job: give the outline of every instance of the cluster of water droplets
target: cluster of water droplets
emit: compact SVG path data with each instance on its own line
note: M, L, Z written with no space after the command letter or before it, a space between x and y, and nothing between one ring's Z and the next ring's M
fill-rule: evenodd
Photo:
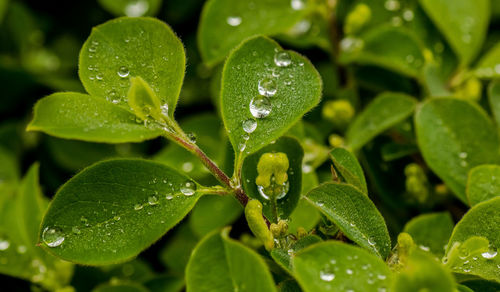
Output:
M498 254L497 250L494 246L490 244L487 251L481 252L472 252L468 247L464 246L458 242L455 242L451 250L458 248L458 257L461 261L461 263L453 263L452 269L460 273L469 273L478 266L480 266L483 261L490 261L495 260ZM443 258L442 263L447 264L448 262L448 258L447 256L451 254L451 251L448 255ZM500 272L500 265L497 265L497 267Z
M394 26L401 26L403 23L403 21L409 22L413 21L414 17L414 12L412 9L408 8L403 8L398 0L386 0L384 3L384 7L386 10L395 14L391 19L391 24Z
M335 286L340 291L355 291L349 285L350 281L346 281L346 279L352 278L352 281L359 281L358 278L365 278L368 285L373 286L373 290L369 291L378 291L380 292L387 291L385 280L387 279L387 275L380 273L375 273L372 269L371 263L359 263L360 260L358 255L350 256L350 255L339 260L339 264L337 263L337 259L333 258L326 262L323 267L319 272L319 279L328 285L335 282L335 279L339 279ZM351 263L354 265L345 268L346 263Z
M232 27L237 27L241 25L242 21L243 21L241 16L237 15L231 15L226 18L226 24ZM306 5L305 0L290 0L290 8L297 11L302 10L304 9ZM255 5L253 2L249 2L248 5L249 10L251 10L255 9ZM264 13L262 14L265 14L265 10Z

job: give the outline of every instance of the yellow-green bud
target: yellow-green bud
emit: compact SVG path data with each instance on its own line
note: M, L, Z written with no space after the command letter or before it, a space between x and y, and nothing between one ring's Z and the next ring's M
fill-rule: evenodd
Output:
M337 100L333 101L326 101L322 109L322 114L324 118L332 122L335 126L340 127L345 127L352 119L354 117L355 111L353 107L349 101L345 100Z
M299 239L304 237L308 235L308 233L306 229L302 227L298 227L297 230L297 236Z
M265 248L268 250L272 249L274 246L274 239L272 234L268 228L266 223L262 215L262 209L263 207L259 200L250 200L247 204L245 208L245 216L249 227L253 234L264 243Z
M271 176L274 176L275 181L277 184L281 184L285 183L288 179L287 171L289 167L289 162L286 154L279 152L277 153L266 153L261 156L257 165L257 169L258 175L256 179L256 184L265 187L269 187L271 184Z
M347 16L345 21L344 30L345 34L353 34L359 31L371 18L371 10L369 6L363 3L360 3L355 6Z
M478 101L481 97L482 89L482 85L481 81L477 78L476 77L472 77L467 80L459 87L455 91L454 95L459 98L474 101Z
M444 184L437 184L436 186L435 184L434 190L437 195L445 196L446 195L450 192L449 191L448 187Z
M329 143L332 147L342 147L344 144L344 138L341 136L337 134L331 134L328 139Z
M434 58L434 56L431 50L428 49L424 49L423 51L423 55L424 59L426 62L426 63L430 63L433 62Z

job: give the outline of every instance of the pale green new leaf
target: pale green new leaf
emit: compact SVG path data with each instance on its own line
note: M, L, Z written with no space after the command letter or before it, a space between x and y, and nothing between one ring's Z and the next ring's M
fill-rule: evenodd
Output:
M307 1L291 1L297 3L294 7L290 1L262 0L254 0L250 2L244 1L222 0L211 0L206 2L203 8L198 33L198 44L202 58L208 65L213 65L225 58L234 47L247 38L259 34L271 36L288 31L290 29L308 13Z
M500 257L496 254L500 248L500 212L500 196L477 204L469 210L457 224L454 229L447 246L446 255L449 259L449 264L453 271L459 273L477 275L485 279L492 280L500 282L500 275L497 268L500 264ZM452 254L459 253L455 256Z
M119 159L97 163L76 175L60 188L50 205L41 225L40 242L47 251L61 258L86 265L100 265L124 261L135 256L161 237L188 213L202 194L199 190L200 186L185 176L162 164L144 160Z
M186 270L186 283L188 292L210 292L214 291L223 292L231 292L235 291L246 292L272 292L276 291L274 281L268 268L264 261L257 253L234 240L230 239L227 233L230 231L226 229L222 234L218 232L214 232L206 236L196 247L192 254Z
M365 177L362 169L356 157L351 152L344 148L334 148L330 153L330 155L336 170L347 183L352 185L356 187L361 191L366 194L368 193L367 188Z
M310 246L297 253L293 259L294 273L297 280L305 292L309 292L348 291L348 290L359 291L381 291L389 288L392 280L392 274L388 267L381 259L366 251L360 248L343 243L334 241L328 241Z
M467 183L467 187L466 191L468 200L471 206L473 206L483 201L485 201L494 197L500 196L500 165L480 165L470 170Z
M57 137L69 139L76 139L85 141L115 143L130 142L139 142L148 139L155 138L161 134L161 129L146 128L142 122L137 123L135 115L127 110L99 98L80 93L63 92L53 94L42 99L37 102L34 109L34 116L27 128L28 131L41 131Z
M416 134L419 147L426 162L429 166L451 189L460 200L467 202L465 191L468 171L475 166L487 163L498 163L500 159L500 145L497 130L487 115L479 106L466 101L453 98L438 98L427 100L417 111L415 117Z
M356 118L349 127L346 134L346 142L349 147L355 150L359 149L376 136L382 133L410 116L416 107L417 101L413 98L404 94L394 93L383 93L375 98Z
M130 77L141 77L151 87L163 104L168 104L169 115L172 116L177 103L184 75L185 65L185 55L183 45L168 25L156 19L144 17L138 18L121 17L107 22L93 28L92 33L81 48L79 63L79 76L85 88L89 94L127 107L127 95L130 85Z
M444 36L452 48L459 57L464 65L470 63L480 50L484 41L489 23L490 15L490 0L418 0L421 6Z
M415 242L419 247L421 249L429 251L438 256L443 256L445 247L448 242L454 226L454 223L449 213L444 212L438 213L423 214L415 217L406 224L403 231L410 234Z
M290 63L286 66L277 66L274 60L275 54L282 51L281 47L275 42L265 37L257 37L246 41L231 53L224 66L222 81L221 103L223 120L229 136L230 141L240 160L245 156L254 152L280 137L299 119L319 102L321 95L322 82L318 72L308 60L295 52L287 51ZM268 84L262 87L273 96L267 97L269 105L255 107L259 110L265 109L270 110L268 116L256 115L262 118L255 118L250 111L250 104L253 98L259 98L259 82ZM255 130L249 134L244 130L243 123L250 119L257 123ZM245 140L247 134L249 139Z
M355 187L345 184L329 183L325 183L310 191L305 198L310 202L331 221L336 224L345 235L359 245L369 250L373 253L385 259L389 254L391 247L389 235L384 219L370 199Z
M136 115L143 120L147 120L150 116L156 120L160 122L163 118L161 108L161 102L159 99L147 83L140 77L131 77L130 79L131 85L127 97L129 106Z

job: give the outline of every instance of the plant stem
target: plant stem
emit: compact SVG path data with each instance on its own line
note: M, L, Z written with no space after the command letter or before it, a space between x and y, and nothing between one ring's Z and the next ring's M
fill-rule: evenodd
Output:
M197 145L189 140L186 135L176 122L172 120L168 121L168 125L173 131L164 130L164 136L178 144L199 158L200 160L208 169L214 176L218 181L228 188L234 191L235 196L238 201L245 207L249 199L245 192L241 188L241 186L235 186L231 183L231 179L217 166L215 162L210 159Z

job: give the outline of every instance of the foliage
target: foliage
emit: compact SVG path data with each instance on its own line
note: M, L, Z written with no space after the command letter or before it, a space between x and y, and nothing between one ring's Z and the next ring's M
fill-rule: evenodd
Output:
M3 84L0 129L0 279L20 291L281 291L497 291L500 286L500 81L500 6L496 0L243 0L168 0L73 1L67 15L55 15L50 5L0 0L0 80Z

